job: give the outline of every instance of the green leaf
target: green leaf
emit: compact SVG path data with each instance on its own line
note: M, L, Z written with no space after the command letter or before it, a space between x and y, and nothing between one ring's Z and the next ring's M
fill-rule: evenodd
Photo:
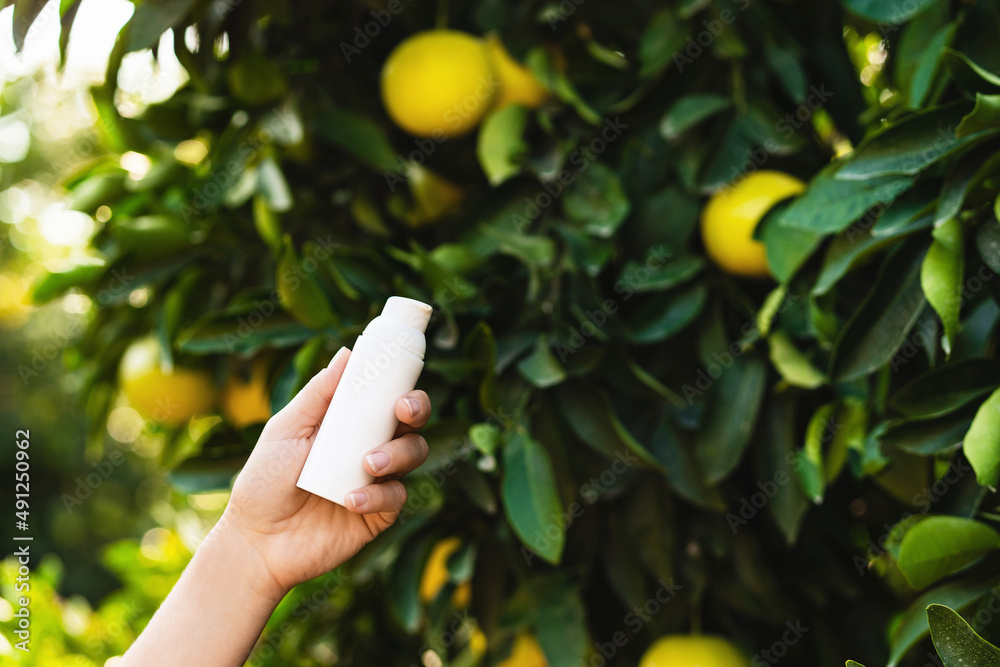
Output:
M266 347L282 348L297 345L314 336L316 332L283 314L276 313L266 316L252 306L208 314L180 333L176 345L180 351L197 355L218 354L237 354L250 355ZM251 322L257 323L257 317L250 317L254 313L261 313L260 326L253 326ZM269 309L277 308L276 303L261 301Z
M542 446L530 438L523 428L519 427L508 435L504 448L504 470L502 486L502 503L511 525L521 542L548 562L558 564L561 558L565 537L565 525L563 521L563 507L558 494L556 481L549 455Z
M715 382L708 408L703 416L696 447L697 458L710 483L718 482L728 476L738 464L752 435L764 394L767 370L763 360L738 356Z
M990 591L991 585L982 582L960 581L945 584L928 591L911 603L890 636L890 658L887 667L895 667L907 652L929 632L927 616L927 606L933 604L940 604L959 610L967 607Z
M898 243L901 238L932 226L933 218L928 215L915 221L908 225L894 228L886 235L876 235L873 230L859 229L860 225L850 227L832 240L827 249L821 271L812 290L812 294L817 295L827 294L847 273L863 264L874 255L888 247Z
M908 582L916 589L921 589L969 565L988 553L1000 548L1000 535L987 525L971 519L949 516L928 516L907 531L901 542L898 560L900 570Z
M836 403L828 403L817 409L810 420L806 430L804 446L797 453L797 463L798 477L804 491L814 504L818 504L822 502L825 490L827 476L824 467L824 458L823 453L824 447L833 437L832 427L836 408Z
M660 460L636 439L621 422L616 413L608 395L602 391L589 389L579 385L564 382L556 391L557 404L565 422L573 432L581 441L609 460L620 458L630 450L647 463L658 468L662 467Z
M787 284L798 270L819 246L824 237L824 233L782 226L778 223L782 210L788 209L780 204L761 221L761 240L765 245L768 264L775 278L782 284Z
M528 119L527 109L516 105L512 105L488 115L482 123L477 142L477 155L484 172L493 186L499 185L519 172L521 168L521 161L528 148L522 136Z
M727 109L731 106L731 100L727 97L710 93L697 93L684 96L672 105L664 115L659 125L660 133L666 140L672 140L679 137L692 127L706 119Z
M67 271L43 274L36 282L32 288L32 299L34 303L41 304L49 301L63 294L71 288L85 288L97 282L108 268L104 260L97 258L82 259L77 265Z
M146 215L134 218L124 217L115 219L110 228L113 235L120 240L123 246L133 251L141 258L161 257L191 245L192 228L181 219L165 215Z
M31 26L47 3L47 0L15 0L12 18L13 38L16 51L20 53L23 48L25 38ZM5 2L4 6L10 3Z
M317 131L318 135L351 154L369 166L379 171L393 173L400 167L400 161L390 143L384 129L368 117L346 109L336 108L329 110L320 116L317 123Z
M965 116L956 131L958 136L962 137L989 130L994 130L1000 128L1000 95L985 95L977 92L975 106L969 114Z
M673 61L674 56L684 45L688 30L686 21L678 20L671 9L662 9L649 19L639 42L639 59L641 63L640 77L647 78L660 71Z
M985 358L972 358L933 368L916 377L898 390L893 396L890 403L893 408L912 418L932 418L950 413L966 405L975 399L1000 387L1000 360Z
M933 233L934 240L924 259L921 269L921 286L927 300L935 310L943 323L945 334L941 343L946 355L950 356L953 341L957 332L962 298L964 266L964 248L962 223L958 220L953 218L935 229Z
M560 585L546 591L538 602L538 613L536 627L538 641L544 652L550 667L577 667L585 662L587 649L589 648L585 608L578 591L566 585Z
M853 660L847 660L845 664L846 666L847 667L863 667L865 666Z
M823 372L816 368L809 360L792 342L784 332L776 331L769 336L769 349L771 362L782 377L790 385L809 389L813 389L822 385L827 381Z
M925 252L923 244L908 244L894 253L883 263L873 289L845 326L834 348L830 368L830 377L835 381L848 380L866 375L888 363L896 352L901 347L924 307L925 301L919 282L920 269Z
M563 201L563 208L568 218L578 223L589 233L602 238L610 238L629 214L631 206L618 175L611 168L599 162L593 162L567 187Z
M968 145L979 137L981 133L959 137L954 133L969 110L968 104L963 101L949 105L916 113L868 137L852 154L848 163L837 172L837 178L845 180L864 180L891 175L914 175L941 159Z
M964 440L964 452L976 474L979 484L983 486L996 487L1000 474L1000 389L998 389L979 407Z
M173 487L183 494L202 493L212 491L228 490L234 478L246 462L246 455L217 458L198 457L186 460L171 470L167 476L169 481Z
M811 182L805 192L789 204L782 212L777 221L777 225L784 228L803 230L815 233L832 233L842 231L876 205L887 206L912 185L913 178L889 175L867 178L863 181L840 179L841 170L834 175L829 172L822 173Z
M336 321L328 300L316 280L315 275L305 270L306 264L299 259L290 236L286 236L283 251L278 263L275 281L280 303L286 311L304 324L315 329L321 329Z
M892 425L879 438L885 447L896 448L909 453L924 456L942 454L956 449L961 446L963 439L971 424L971 416L967 416L963 413L950 415L938 419L908 421Z
M987 219L977 228L975 244L981 258L986 265L995 273L1000 273L1000 224L993 220ZM1000 197L998 197L998 202L1000 202Z
M789 546L796 544L802 522L810 506L809 501L796 479L797 473L794 466L796 433L795 422L796 403L790 392L782 392L769 400L761 417L762 423L761 447L755 449L758 464L756 468L757 479L772 482L777 488L766 509L777 524Z
M566 373L562 366L552 353L546 340L542 338L535 347L534 351L518 363L517 367L520 374L534 386L543 389L559 384L566 379Z
M956 50L946 48L943 55L952 75L962 88L973 91L995 92L1000 86L1000 76L979 65L966 54Z
M630 259L622 269L617 283L638 293L668 290L687 281L699 274L706 264L705 259L695 256L683 255L676 257L670 257L653 268L649 268L648 262L638 262Z
M483 224L480 228L485 235L498 241L498 251L516 258L528 266L545 267L551 265L555 258L557 249L556 243L551 237L540 235L532 235L520 233L495 226Z
M945 667L1000 667L1000 650L980 637L959 614L946 606L933 604L927 608L927 615L932 641Z
M146 0L138 5L128 23L128 51L131 52L155 46L164 32L174 27L179 26L195 4L196 0Z
M875 21L895 26L906 22L939 0L917 0L907 3L888 3L883 0L843 0L843 2L852 12Z
M697 285L680 293L659 295L650 298L632 317L631 327L626 336L632 342L640 345L659 342L679 332L694 320L702 310L707 299L707 288L703 285Z
M226 76L233 98L249 106L260 106L272 102L285 95L287 88L284 72L275 61L261 53L249 50L233 62L226 69Z
M672 488L681 496L695 504L716 511L725 510L725 502L717 488L707 483L694 455L672 426L664 419L659 419L649 435L650 449L665 470L667 478Z

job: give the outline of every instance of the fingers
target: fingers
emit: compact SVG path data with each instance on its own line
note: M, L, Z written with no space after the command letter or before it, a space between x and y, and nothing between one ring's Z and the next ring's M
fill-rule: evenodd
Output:
M393 515L401 511L407 499L407 493L404 485L398 481L388 481L370 485L359 489L348 494L346 506L349 511L360 514L383 513Z
M397 430L397 436L417 430L426 425L431 413L431 405L429 397L424 391L414 390L399 398L395 406L395 415L401 424Z
M296 437L315 428L321 421L327 410L343 373L351 352L348 348L342 347L334 356L329 365L312 378L285 407L270 419L267 426L282 433L287 437Z
M428 446L426 440L421 436L415 433L409 433L371 450L365 455L364 468L369 474L386 479L401 477L414 470L424 463L428 455Z

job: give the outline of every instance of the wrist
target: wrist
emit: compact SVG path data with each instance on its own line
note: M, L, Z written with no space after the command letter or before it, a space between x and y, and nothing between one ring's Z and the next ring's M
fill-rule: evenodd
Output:
M273 573L262 553L260 547L235 523L227 511L206 537L198 552L204 551L211 560L224 563L241 579L246 583L248 590L261 604L275 607L290 590Z

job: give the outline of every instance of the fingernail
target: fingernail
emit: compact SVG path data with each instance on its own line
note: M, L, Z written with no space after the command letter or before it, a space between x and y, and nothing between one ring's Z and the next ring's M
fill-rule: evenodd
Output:
M419 403L416 399L410 398L406 398L405 401L409 409L411 417L415 416L419 410Z
M365 505L367 502L367 494L360 492L353 492L349 494L349 498L354 508L358 508Z
M347 350L346 346L342 346L335 355L334 355L329 364L328 367L332 367L337 361Z
M390 462L390 457L387 453L380 451L368 455L366 458L373 472L377 473L386 467Z

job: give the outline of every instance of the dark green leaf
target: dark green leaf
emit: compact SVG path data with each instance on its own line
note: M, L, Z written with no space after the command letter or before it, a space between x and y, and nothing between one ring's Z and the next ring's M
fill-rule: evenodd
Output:
M286 94L287 86L284 72L278 64L263 54L255 52L246 52L226 68L226 75L233 97L238 101L250 106L260 106L276 100Z
M969 105L963 101L949 105L916 113L868 137L852 154L848 163L838 171L836 177L845 180L865 180L888 175L913 175L939 160L966 146L979 137L979 133L962 137L956 136L956 130L969 110Z
M648 344L661 341L677 333L693 321L701 311L707 298L707 291L704 285L697 285L679 294L658 295L650 298L636 313L632 319L630 332L626 336L635 344Z
M631 206L618 175L607 166L599 162L593 162L567 187L564 195L563 208L568 217L579 224L589 233L602 238L611 237L628 215Z
M23 48L25 38L31 26L47 3L47 0L15 0L12 18L13 38L16 51L20 53ZM5 2L5 6L9 3Z
M566 373L560 363L553 355L548 344L544 339L540 339L533 352L519 362L517 367L522 376L535 386L543 389L561 383L566 377Z
M709 482L717 482L727 477L738 464L751 437L764 394L767 372L766 365L759 359L740 357L734 359L731 366L716 380L712 395L699 432L696 449L697 456Z
M329 110L319 118L317 130L318 135L353 155L364 163L379 171L395 173L396 169L400 167L398 158L389 141L384 129L369 118L355 112L340 108Z
M182 20L188 15L196 0L146 0L138 4L128 24L128 51L136 51L155 46L164 32L176 26L180 25Z
M708 93L685 95L670 107L660 122L660 133L665 139L672 140L677 138L702 121L727 109L732 105L729 97Z
M650 449L665 470L670 485L677 493L695 504L717 511L724 510L725 503L717 488L707 482L694 454L672 426L664 419L660 419L653 428L650 435Z
M1000 650L980 637L959 614L946 606L933 604L927 608L928 622L933 643L945 667L1000 667Z
M966 405L975 399L1000 387L1000 360L976 357L931 369L911 380L892 396L891 403L893 408L912 418L929 418L948 414Z
M676 257L671 257L651 268L648 262L641 263L631 260L623 266L619 279L620 284L638 293L667 290L685 282L697 275L705 267L705 261L700 257L684 255Z
M957 135L962 137L984 131L993 130L1000 128L1000 95L985 95L977 92L975 106L969 114L965 116L956 131Z
M547 591L538 602L538 618L536 625L538 640L545 654L549 667L576 667L584 663L589 645L586 621L586 612L578 591L567 586L558 586Z
M788 545L795 545L802 522L810 506L809 501L796 481L797 473L794 466L796 437L795 428L795 401L790 393L786 392L774 396L766 405L762 417L762 447L756 449L758 464L756 468L757 477L765 484L774 483L776 490L767 505L767 509L781 531Z
M71 288L85 288L96 282L109 268L103 260L94 259L87 261L83 261L75 267L66 271L54 273L45 273L34 285L32 289L32 300L39 304L49 301L63 294Z
M328 300L316 280L316 276L304 269L306 265L297 255L290 236L285 239L284 249L278 263L275 281L277 293L283 308L301 322L315 329L320 329L336 321Z
M502 487L502 502L511 525L521 542L548 562L555 564L559 563L565 539L565 525L562 518L563 511L551 462L545 449L519 427L514 431L510 433L504 446L504 471Z
M176 345L180 351L198 355L215 354L238 354L250 355L264 347L287 347L299 344L315 335L315 331L284 315L277 313L261 318L259 326L253 326L259 319L249 316L256 311L252 308L241 308L239 312L211 313L181 332ZM278 308L273 302L267 302L268 308Z
M650 18L639 44L639 59L642 64L640 74L643 78L651 76L664 68L672 62L675 54L683 47L687 33L687 22L678 19L670 9L663 9Z
M581 441L609 460L619 458L631 450L647 463L660 468L662 463L635 438L621 422L616 413L607 394L568 383L564 383L556 390L557 403L565 422Z
M897 564L907 580L914 588L921 589L969 565L988 553L1000 548L1000 535L987 525L971 519L948 516L929 516L908 529L902 540Z
M847 323L834 348L829 374L834 381L847 380L862 376L886 365L902 345L926 304L919 280L921 264L926 253L925 245L911 243L898 250L884 262L872 291Z
M817 233L830 233L842 231L873 207L878 206L887 206L913 184L911 177L886 176L872 177L861 181L839 179L842 170L835 175L823 173L812 181L806 191L784 209L777 221L777 225L784 228L799 229Z
M918 14L939 0L917 0L907 3L893 3L880 0L843 0L844 4L852 11L860 15L878 22L894 25L899 25L908 21Z

